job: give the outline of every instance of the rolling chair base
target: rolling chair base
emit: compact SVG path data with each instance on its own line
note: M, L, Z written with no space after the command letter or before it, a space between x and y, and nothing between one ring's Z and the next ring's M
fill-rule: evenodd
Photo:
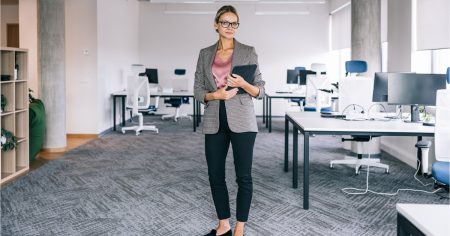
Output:
M150 126L138 126L124 127L122 128L122 132L124 135L127 130L132 130L136 131L136 136L140 135L140 132L144 130L152 131L156 131L154 132L159 133L158 127L157 129L156 126L152 125Z
M177 107L176 112L175 114L162 115L161 118L163 120L170 118L173 118L174 121L177 122L179 118L189 118L187 119L192 120L192 117L190 115L184 114L180 114L179 110Z
M368 159L368 158L359 159L355 157L347 156L342 160L336 160L330 161L330 168L333 168L334 163L335 164L340 164L355 165L355 174L358 175L362 166L371 166L385 169L385 173L389 173L389 165L380 163L380 159L378 158L372 158Z

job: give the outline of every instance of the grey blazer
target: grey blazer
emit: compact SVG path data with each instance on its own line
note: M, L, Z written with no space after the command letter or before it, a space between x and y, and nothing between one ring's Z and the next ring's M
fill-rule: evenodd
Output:
M219 100L215 100L205 103L204 98L206 93L216 91L217 87L212 72L212 66L219 42L200 51L196 70L195 74L194 93L196 99L205 105L203 124L203 134L214 134L218 132L219 126ZM247 93L242 94L238 94L229 100L225 100L225 103L229 128L235 133L250 132L258 132L252 97ZM261 78L256 51L253 47L239 43L237 40L234 40L234 49L232 57L232 68L236 65L257 64L254 81L253 85L257 86L260 91L256 99L263 99L265 92L264 87L265 83Z

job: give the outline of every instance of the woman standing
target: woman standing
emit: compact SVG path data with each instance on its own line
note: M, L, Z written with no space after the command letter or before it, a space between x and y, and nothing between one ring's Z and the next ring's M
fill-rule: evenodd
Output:
M252 97L262 99L264 95L264 84L258 67L255 71L253 84L248 83L239 75L230 75L233 66L239 65L258 64L257 55L254 48L240 43L234 37L239 25L239 17L235 8L228 5L220 8L217 13L214 20L214 27L219 36L219 40L215 44L200 51L195 76L194 93L197 100L205 104L203 124L203 132L205 136L205 152L212 195L216 211L219 221L218 226L207 235L231 235L231 229L229 221L230 212L228 192L225 180L225 161L230 143L232 144L235 169L238 187L236 213L237 222L234 229L234 235L239 236L244 235L244 226L247 221L251 203L253 188L251 173L254 143L258 130ZM237 94L239 88L246 92ZM227 90L228 85L234 89Z

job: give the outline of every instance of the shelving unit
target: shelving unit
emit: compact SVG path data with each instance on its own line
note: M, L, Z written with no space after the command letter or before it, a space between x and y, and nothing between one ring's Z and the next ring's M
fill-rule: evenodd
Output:
M10 80L6 81L0 81L0 91L7 99L7 104L4 110L0 114L0 119L1 127L13 133L17 138L18 143L15 149L8 151L0 151L0 171L1 169L0 185L28 171L29 169L29 133L28 88L28 51L25 49L2 47L0 49L0 75L10 75ZM14 78L14 71L16 64L18 67L17 78Z

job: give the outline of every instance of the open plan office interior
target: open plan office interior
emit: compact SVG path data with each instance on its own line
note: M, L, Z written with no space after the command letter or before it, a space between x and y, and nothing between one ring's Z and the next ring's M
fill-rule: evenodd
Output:
M217 43L218 35L214 29L214 16L222 5L233 5L239 13L239 25L235 38L241 43L254 46L258 57L258 67L265 82L265 96L261 99L252 99L258 127L252 163L253 196L244 235L450 235L449 173L450 169L450 0L296 0L280 1L258 0L199 0L1 0L0 22L1 26L0 86L1 96L1 235L203 235L218 224L212 198L205 155L205 135L203 131L205 103L195 98L193 87L200 50ZM226 159L225 172L231 207L230 225L236 225L237 184L232 147Z

